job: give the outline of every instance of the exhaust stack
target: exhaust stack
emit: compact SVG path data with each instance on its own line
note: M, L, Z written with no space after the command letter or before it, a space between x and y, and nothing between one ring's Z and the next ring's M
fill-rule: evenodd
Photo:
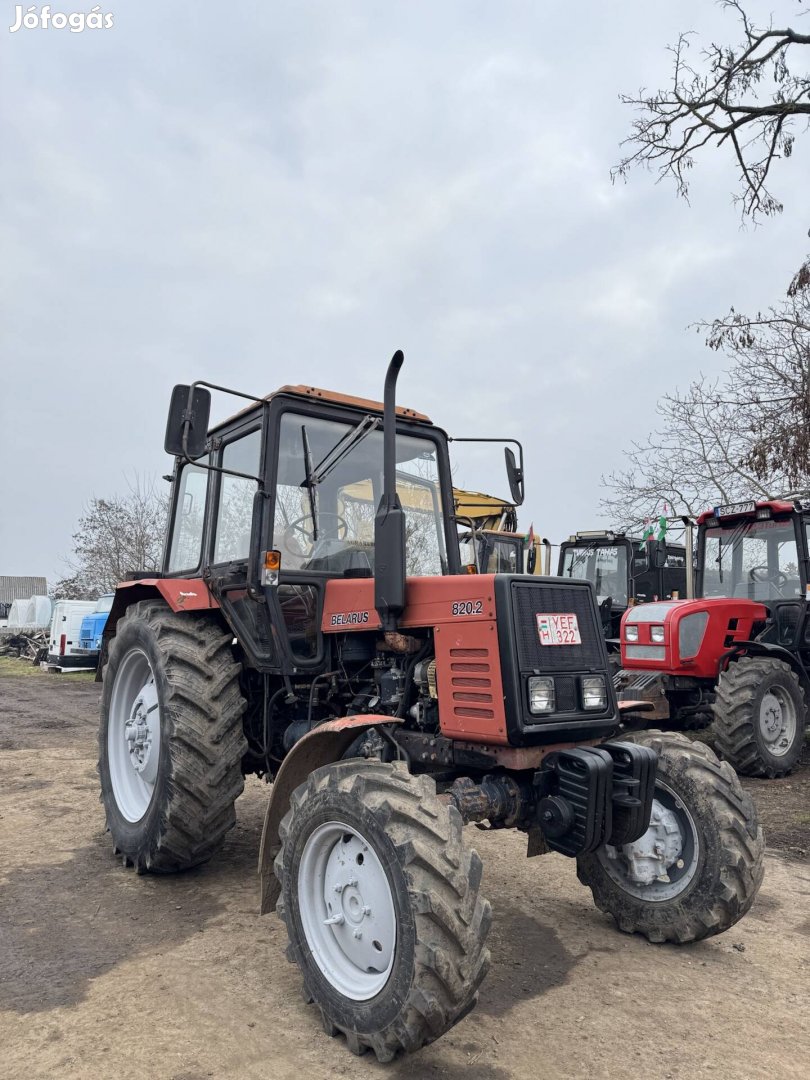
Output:
M375 606L385 632L396 632L398 619L405 607L406 543L405 513L396 490L396 383L404 358L403 351L397 350L391 359L386 376L384 392L383 455L383 491L375 518Z

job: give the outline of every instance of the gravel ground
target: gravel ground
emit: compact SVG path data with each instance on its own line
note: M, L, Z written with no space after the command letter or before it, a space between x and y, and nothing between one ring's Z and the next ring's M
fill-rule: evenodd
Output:
M526 861L522 836L469 831L485 865L484 892L493 902L492 965L477 1009L438 1043L389 1067L351 1056L340 1039L329 1039L300 996L300 977L284 958L284 931L276 915L258 917L256 860L267 787L253 779L239 803L239 822L220 856L207 866L177 877L138 877L115 860L104 831L95 770L98 687L86 679L0 677L0 1077L100 1077L199 1080L209 1077L325 1078L330 1076L483 1080L566 1078L785 1080L806 1077L810 1048L810 812L810 770L807 763L788 780L750 785L762 807L769 845L765 882L753 911L726 935L690 947L654 946L617 932L611 920L596 911L569 861L557 855Z

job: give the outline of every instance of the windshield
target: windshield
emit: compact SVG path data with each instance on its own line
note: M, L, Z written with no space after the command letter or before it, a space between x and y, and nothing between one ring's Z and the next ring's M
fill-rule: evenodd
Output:
M627 549L622 545L603 545L593 543L583 546L569 547L564 551L562 576L591 581L595 587L599 603L610 597L612 601L612 606L627 607L628 598Z
M273 546L282 552L282 568L337 573L374 571L374 519L382 488L383 460L383 430L370 427L349 439L360 426L286 412L281 419ZM437 444L432 439L397 435L397 491L406 514L406 571L409 576L439 575L448 571L445 543Z
M762 521L744 519L732 524L705 529L703 540L703 572L702 595L708 597L742 597L764 602L781 599L790 599L803 595L795 533L792 519Z

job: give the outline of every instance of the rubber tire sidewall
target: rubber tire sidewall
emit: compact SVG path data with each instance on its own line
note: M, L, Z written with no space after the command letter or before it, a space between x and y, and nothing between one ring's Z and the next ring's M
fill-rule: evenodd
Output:
M169 697L169 691L163 658L156 635L150 624L144 619L137 619L130 622L120 620L104 676L99 737L99 768L103 802L107 816L107 824L117 848L135 862L139 869L146 864L146 855L157 850L162 831L162 819L170 798L171 770L171 736L174 725L166 703ZM129 821L119 810L112 785L108 753L109 710L114 686L122 662L131 650L138 648L147 656L154 676L160 711L160 757L155 784L150 803L144 815L136 822Z
M790 667L785 670L770 672L757 689L750 704L754 738L759 758L768 768L778 774L786 774L794 768L800 759L805 738L806 719L805 712L805 704L797 678ZM772 755L762 734L760 726L760 710L764 697L774 685L780 687L789 695L794 707L796 728L793 745L786 754L779 756Z
M410 901L409 884L393 843L374 814L346 793L327 788L309 797L293 814L285 847L290 852L290 861L284 875L283 900L291 929L290 942L295 961L302 970L305 981L333 1021L341 1027L363 1034L381 1031L401 1014L403 1002L407 999L416 969L416 927ZM340 822L356 829L372 847L387 876L395 913L397 938L392 971L383 989L374 997L365 1001L349 999L340 994L325 977L310 953L300 916L298 881L301 857L307 840L317 827L328 822Z

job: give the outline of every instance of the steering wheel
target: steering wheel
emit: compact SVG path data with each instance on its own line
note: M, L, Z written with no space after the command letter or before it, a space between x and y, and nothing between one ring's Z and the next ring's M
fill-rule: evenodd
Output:
M312 534L312 518L308 515L304 515L289 523L285 528L282 538L282 547L289 555L309 557L316 542ZM339 540L345 540L348 534L349 528L348 524L342 515L335 513L319 513L318 518L319 527L326 518L337 522L335 536ZM290 546L294 540L296 547ZM307 522L309 527L304 527Z
M788 576L779 569L772 571L766 566L754 566L749 571L749 579L752 583L767 584L772 584L782 598L786 598L783 589L788 583ZM758 571L764 572L764 577L757 576Z

